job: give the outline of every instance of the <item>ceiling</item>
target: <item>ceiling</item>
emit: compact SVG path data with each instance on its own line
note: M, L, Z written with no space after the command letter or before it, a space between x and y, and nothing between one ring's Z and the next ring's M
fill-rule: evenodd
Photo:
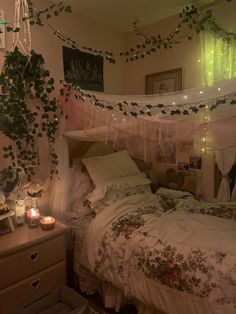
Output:
M191 4L198 6L204 6L216 2L216 0L70 0L73 12L77 12L84 16L119 32L125 33L133 30L133 21L137 20L139 21L138 26L141 27L154 23L158 21L180 13L184 6Z

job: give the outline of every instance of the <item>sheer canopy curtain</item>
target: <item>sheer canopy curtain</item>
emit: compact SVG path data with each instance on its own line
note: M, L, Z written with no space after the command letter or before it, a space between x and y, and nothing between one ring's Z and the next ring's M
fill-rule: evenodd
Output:
M55 176L53 180L52 185L50 192L50 200L49 202L51 214L61 221L64 221L66 217L65 216L67 209L69 196L69 192L71 181L71 170L69 164L69 158L68 145L67 141L64 136L59 136L56 141L55 149L58 156L58 162L59 160L58 169L58 176Z
M220 151L216 151L215 154L215 159L222 176L222 178L219 189L217 195L217 201L220 202L227 202L231 200L230 191L230 184L228 175L231 169L235 162L236 158L236 148L229 148Z
M227 42L216 36L212 33L206 32L202 32L201 35L202 57L201 58L203 68L204 80L206 86L210 86L217 82L221 80L228 79L236 76L236 41L234 40L230 46ZM222 1L217 4L212 6L213 15L217 22L226 30L230 32L236 32L235 14L236 10L236 2L235 0L231 2L226 1Z

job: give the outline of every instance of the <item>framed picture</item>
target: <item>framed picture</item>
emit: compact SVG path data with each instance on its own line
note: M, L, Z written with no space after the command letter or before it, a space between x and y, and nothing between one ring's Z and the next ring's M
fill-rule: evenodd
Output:
M4 49L5 47L5 27L4 20L5 22L4 17L4 11L2 10L0 10L0 49Z
M103 74L103 57L94 55L89 53L82 52L79 50L66 47L63 47L63 54L64 76L66 83L72 83L79 86L81 88L87 90L100 91L104 91Z
M162 94L180 90L182 90L182 68L179 68L171 70L157 73L146 75L145 80L145 90L146 94Z
M200 156L190 156L189 159L189 169L196 170L201 170L202 166L202 160Z

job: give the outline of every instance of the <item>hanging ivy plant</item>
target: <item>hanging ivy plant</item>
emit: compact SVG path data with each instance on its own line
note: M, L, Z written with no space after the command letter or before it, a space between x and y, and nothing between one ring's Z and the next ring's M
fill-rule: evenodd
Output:
M9 139L11 143L3 148L4 153L3 157L10 162L9 166L0 172L0 185L3 190L9 190L18 182L20 173L22 172L27 174L29 181L35 173L35 167L38 163L38 139L45 134L48 139L51 153L50 158L51 172L51 176L56 172L57 162L57 156L54 150L53 145L55 141L55 135L58 124L57 102L55 97L51 97L54 90L54 81L50 76L50 72L44 68L44 60L41 55L32 50L29 56L22 54L17 48L12 52L7 53L5 57L5 64L2 72L0 76L0 84L1 88L0 99L0 129Z

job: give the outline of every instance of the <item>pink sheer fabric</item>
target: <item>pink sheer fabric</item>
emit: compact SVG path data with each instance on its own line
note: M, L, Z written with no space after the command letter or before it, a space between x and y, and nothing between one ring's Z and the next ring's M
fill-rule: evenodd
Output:
M189 115L169 115L171 110L170 105L165 106L167 114L162 114L160 109L149 109L153 116L141 115L137 115L137 117L125 116L115 104L123 97L123 101L126 96L111 96L102 94L90 97L86 97L78 90L70 89L66 96L62 96L60 100L63 113L65 119L64 134L68 137L84 141L96 141L105 142L110 145L116 150L127 150L133 157L147 161L155 161L157 153L161 151L163 156L168 160L168 152L171 148L173 144L180 145L184 142L192 141L197 152L223 149L227 147L236 147L236 109L232 102L236 94L227 95L221 94L219 99L225 99L225 103L221 105L215 110L211 111L210 109L216 96L211 89L210 98L205 95L204 108L197 113L192 113ZM202 96L198 95L192 98L192 103L184 104L182 98L185 93L163 96L157 95L153 97L148 96L138 102L136 98L138 110L148 110L144 103L160 103L167 104L171 102L176 104L172 108L188 108L195 106L197 101ZM107 106L111 105L115 109L109 110L95 105L94 102L105 104ZM127 96L127 112L133 111L129 101L133 96ZM224 91L228 93L233 91L235 85L230 81L231 89ZM194 95L197 91L193 91L188 93Z

